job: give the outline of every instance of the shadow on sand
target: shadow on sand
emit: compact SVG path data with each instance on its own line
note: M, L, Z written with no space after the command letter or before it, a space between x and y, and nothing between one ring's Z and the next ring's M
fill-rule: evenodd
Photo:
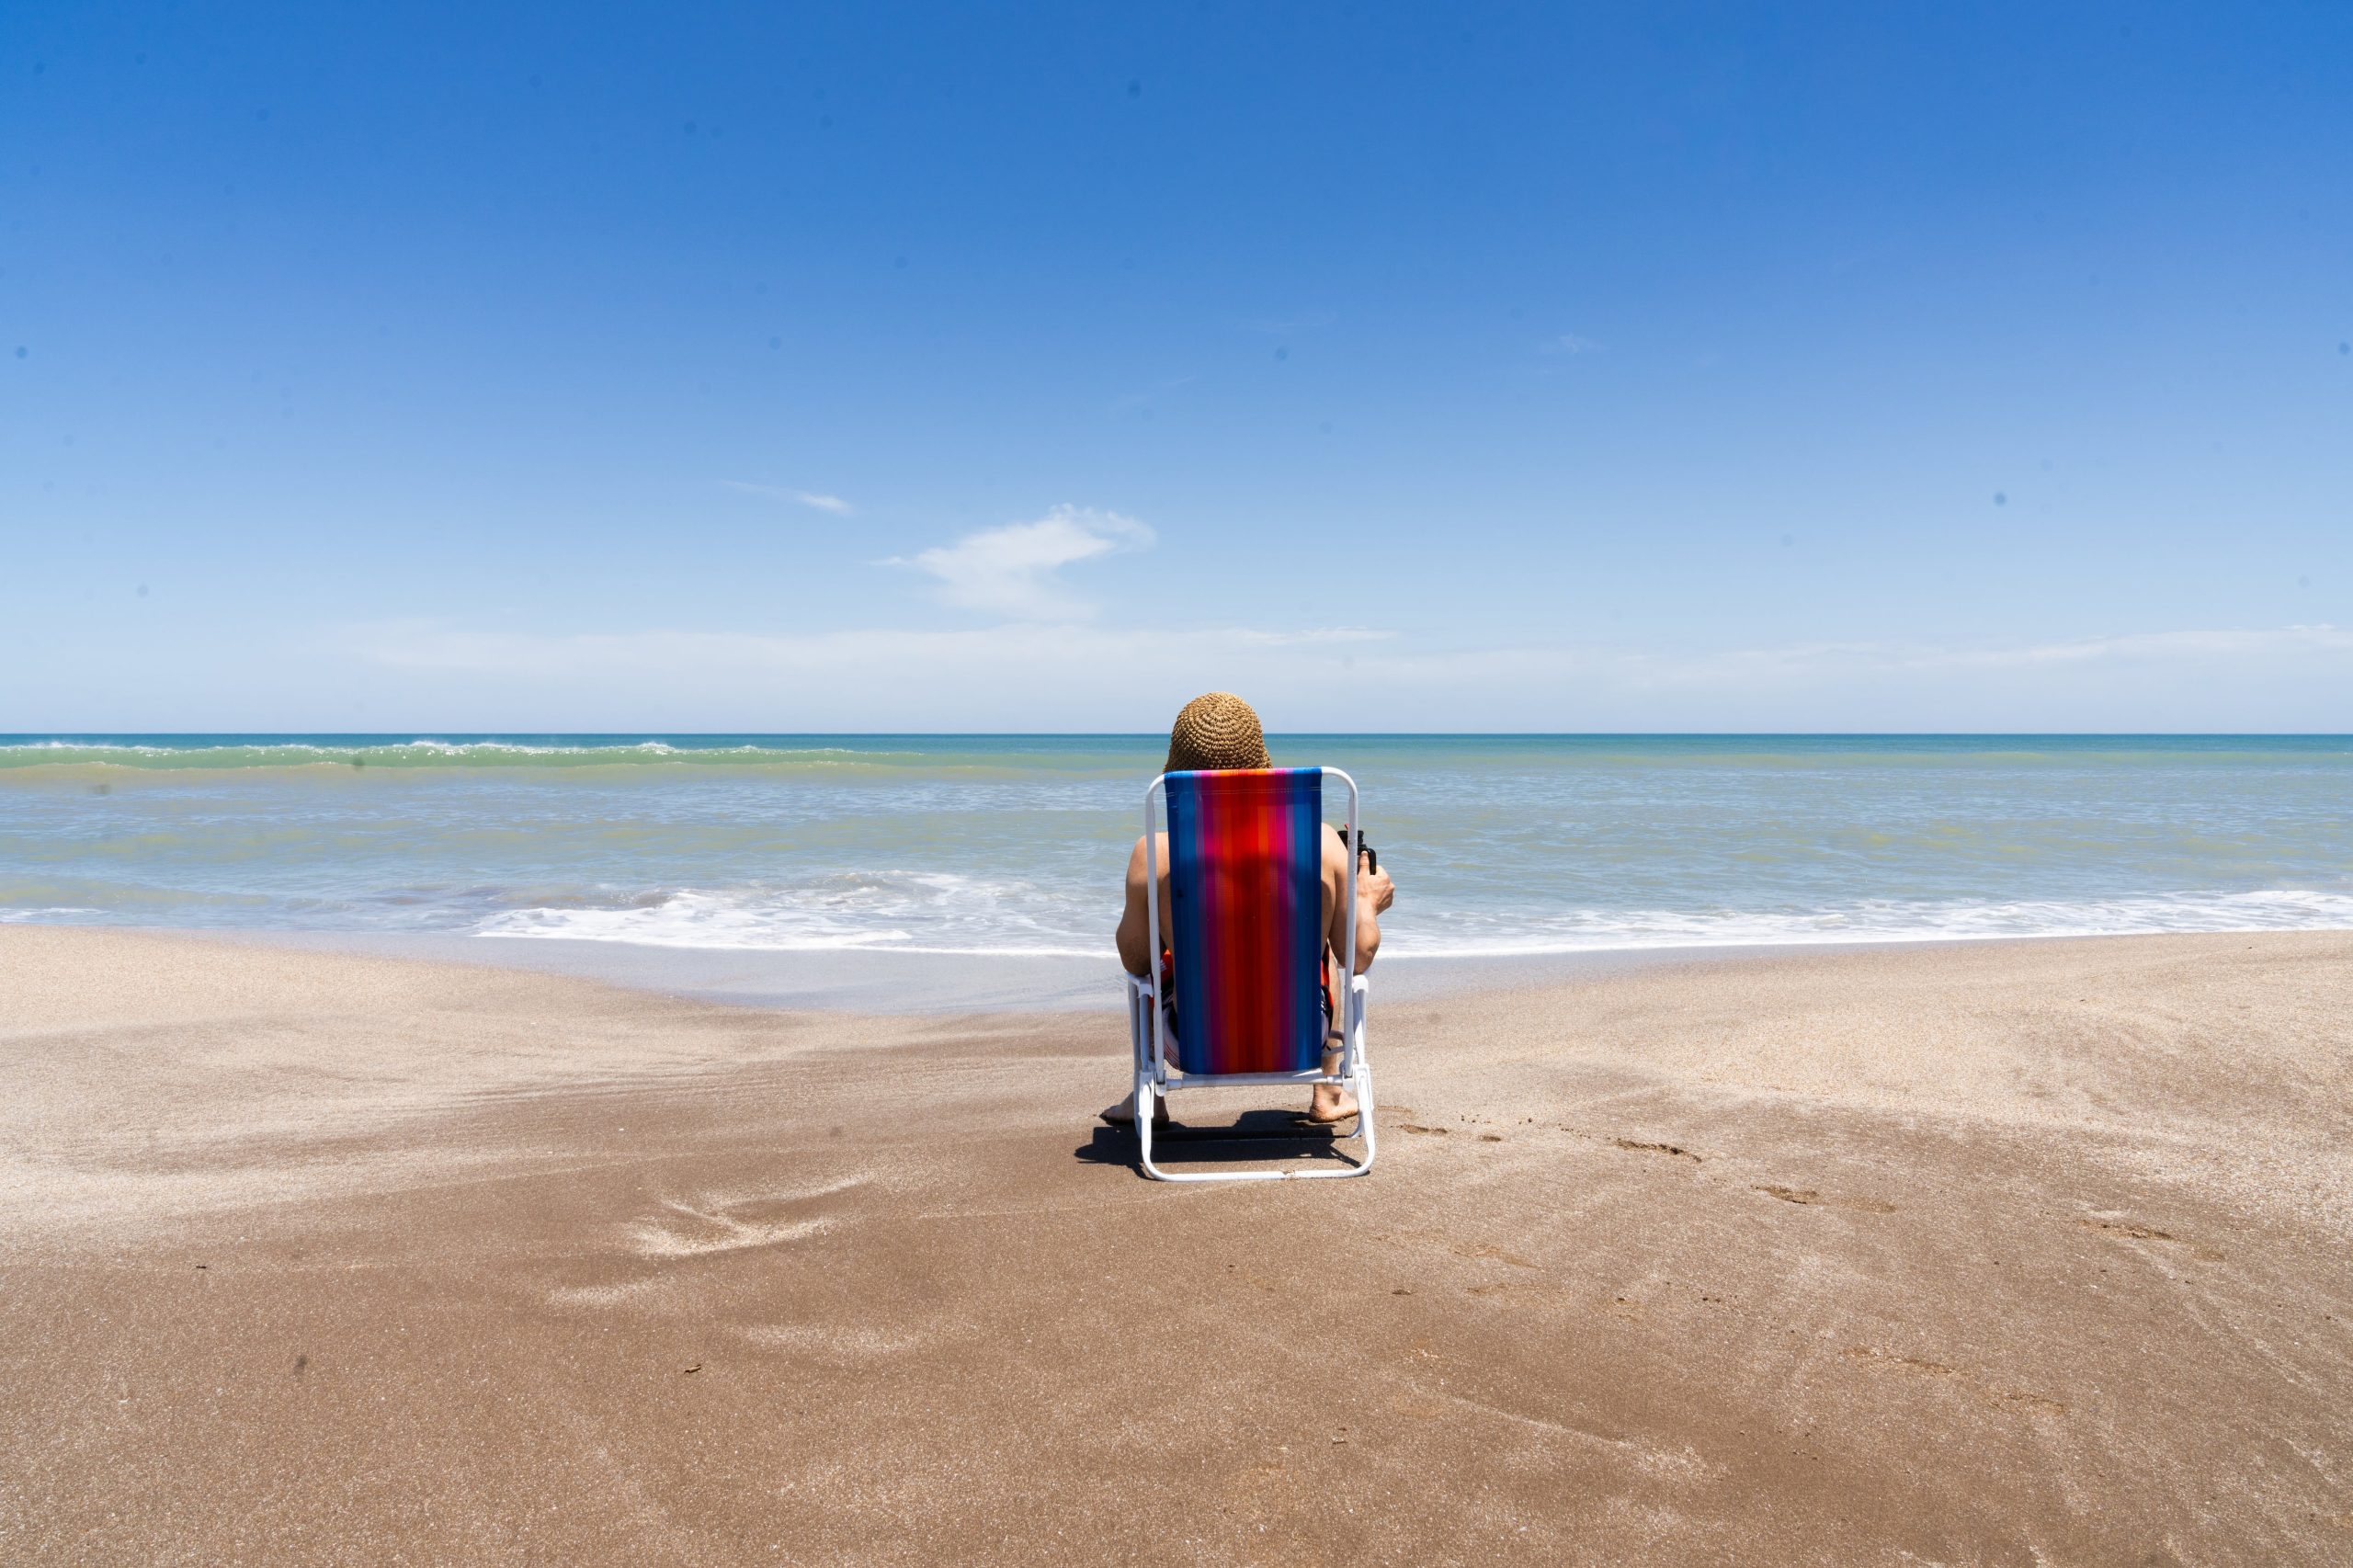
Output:
M1296 1110L1263 1109L1242 1112L1229 1126L1199 1127L1175 1120L1154 1130L1154 1163L1168 1168L1303 1160L1345 1164L1351 1163L1335 1145L1356 1137L1358 1123L1353 1118L1337 1125L1337 1131L1308 1123ZM1142 1177L1135 1130L1097 1123L1088 1142L1073 1151L1081 1162L1125 1165Z

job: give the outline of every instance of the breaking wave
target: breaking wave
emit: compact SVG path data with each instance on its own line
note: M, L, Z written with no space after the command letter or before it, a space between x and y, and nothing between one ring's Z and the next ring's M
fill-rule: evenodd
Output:
M2353 895L2303 891L2180 893L2079 902L1914 902L1877 900L1814 911L1565 911L1487 916L1444 913L1388 920L1383 955L1402 959L1501 958L1663 949L1841 945L2036 937L2353 929ZM619 906L523 908L496 915L475 926L477 936L631 943L659 947L774 951L889 950L915 953L1109 957L1108 912L1097 904L1056 899L1029 883L996 883L949 874L844 877L826 889L742 892L687 890Z
M805 775L938 773L943 776L1105 769L1132 772L1148 743L1122 744L1120 737L1087 737L1088 744L1039 746L1030 738L957 737L946 747L939 737L769 737L694 736L648 737L0 737L0 778L13 772L51 775L66 770L220 773L250 770L334 770L623 769L649 771L747 769Z

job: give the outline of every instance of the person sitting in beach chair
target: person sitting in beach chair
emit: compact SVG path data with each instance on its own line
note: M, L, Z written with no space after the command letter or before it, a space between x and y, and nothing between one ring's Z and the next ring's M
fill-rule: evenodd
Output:
M1369 851L1357 849L1358 865L1349 866L1351 845L1321 825L1321 769L1274 772L1258 716L1245 701L1229 693L1211 692L1187 703L1173 726L1165 772L1169 776L1267 769L1267 788L1299 792L1320 849L1321 893L1315 930L1320 934L1321 975L1301 976L1324 1026L1321 1077L1337 1075L1345 1054L1343 1034L1356 1009L1342 1006L1348 975L1363 975L1374 960L1381 939L1377 917L1393 903L1393 883ZM1129 975L1145 978L1132 993L1152 992L1165 1012L1173 1012L1178 991L1175 976L1189 963L1207 964L1212 955L1185 952L1171 892L1172 835L1161 830L1137 839L1127 868L1125 906L1116 935L1119 955ZM1340 1124L1358 1115L1358 1107L1341 1083L1319 1082L1312 1089L1306 1119L1319 1125ZM1115 1126L1133 1124L1136 1096L1132 1094L1101 1116ZM1334 956L1348 949L1353 930L1353 960L1342 971ZM1182 1019L1167 1018L1165 1023L1181 1039ZM1176 826L1176 795L1171 792L1171 826ZM1161 952L1153 952L1154 925L1161 936ZM1155 1106L1155 1121L1166 1120L1165 1106ZM1188 797L1201 787L1184 785Z

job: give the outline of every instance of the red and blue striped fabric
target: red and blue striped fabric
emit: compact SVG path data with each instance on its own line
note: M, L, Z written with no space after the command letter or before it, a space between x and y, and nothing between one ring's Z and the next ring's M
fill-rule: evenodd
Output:
M1165 776L1177 1066L1188 1075L1301 1072L1319 1067L1326 1031L1320 973L1322 959L1323 772L1321 768L1175 772Z

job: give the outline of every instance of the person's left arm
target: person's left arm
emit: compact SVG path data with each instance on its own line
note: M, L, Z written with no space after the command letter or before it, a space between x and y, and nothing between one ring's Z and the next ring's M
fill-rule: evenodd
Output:
M1131 975L1147 975L1151 972L1153 957L1150 951L1149 903L1152 894L1145 841L1140 837L1132 850L1125 880L1125 906L1117 928L1115 940L1122 965Z

